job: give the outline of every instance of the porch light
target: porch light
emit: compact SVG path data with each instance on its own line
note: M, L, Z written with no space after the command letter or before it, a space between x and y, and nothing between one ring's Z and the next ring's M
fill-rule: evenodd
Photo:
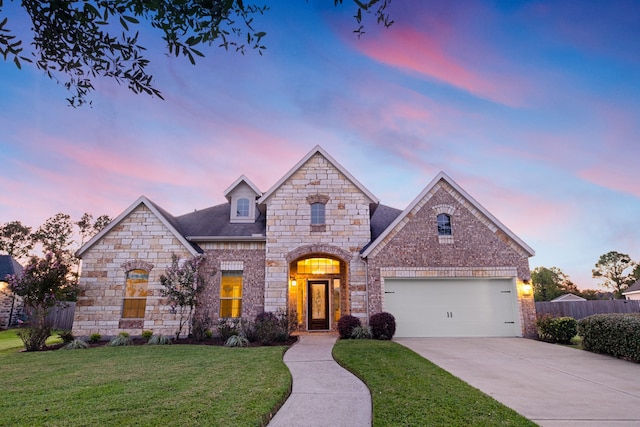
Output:
M297 286L297 282L295 278L292 278L291 281L291 285L292 287L296 287Z
M532 291L532 285L529 283L522 283L521 287L522 293L523 295L527 296L531 295Z

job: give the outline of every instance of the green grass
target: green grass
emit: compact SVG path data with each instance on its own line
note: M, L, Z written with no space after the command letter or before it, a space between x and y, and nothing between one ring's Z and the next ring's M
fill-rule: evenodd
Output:
M504 426L533 426L537 425L509 408L438 367L410 350L394 342L369 340L339 340L333 350L333 356L342 365L364 381L370 389L373 403L373 426L475 426L479 425Z
M7 351L16 351L25 347L22 341L17 335L18 329L10 329L8 330L0 331L0 353ZM61 343L62 341L58 335L59 331L55 331L46 341L47 345L53 345L51 344Z
M284 401L291 387L291 377L281 358L286 347L232 348L211 346L172 345L166 346L102 347L93 349L66 351L62 350L26 353L0 352L3 397L0 401L1 424L24 426L92 426L96 425L193 426L231 425L236 426L257 426L266 424L270 413Z

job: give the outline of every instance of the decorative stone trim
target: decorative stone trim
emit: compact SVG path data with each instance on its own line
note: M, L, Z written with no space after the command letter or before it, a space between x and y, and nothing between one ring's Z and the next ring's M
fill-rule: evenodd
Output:
M326 224L311 224L311 232L325 232L326 230Z
M240 271L244 270L244 262L242 261L221 261L220 268L220 270L225 271Z
M322 194L313 194L315 195L310 195L306 197L306 200L310 205L316 203L327 204L330 198L328 195Z
M144 319L121 319L120 321L119 319L118 327L121 329L143 329L144 327Z
M450 215L450 216L453 215L456 209L454 206L443 204L439 204L432 207L436 215L442 214L442 213Z
M353 259L354 255L350 252L338 247L322 244L316 244L312 245L308 245L299 247L287 253L285 256L287 263L294 261L299 258L315 254L325 254L334 256L345 262L349 262Z
M126 271L124 272L128 272L132 270L138 270L136 269L143 270L149 272L154 268L154 265L148 262L141 260L133 260L122 264L121 267Z
M484 277L507 278L517 277L517 268L513 267L387 267L380 269L380 275L382 280L385 278L407 278L450 277Z
M438 238L439 243L442 244L453 244L454 242L453 236L451 235L439 235Z

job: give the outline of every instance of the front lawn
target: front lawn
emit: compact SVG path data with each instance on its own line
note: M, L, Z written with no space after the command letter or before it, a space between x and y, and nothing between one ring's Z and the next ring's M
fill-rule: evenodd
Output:
M289 393L292 379L281 358L286 347L235 348L189 345L105 347L82 350L60 350L28 353L0 352L3 397L0 401L1 425L57 426L66 425L111 425L180 426L213 425L254 426L265 425L271 412L281 404Z
M0 331L0 353L6 350L10 350L24 348L24 345L22 341L18 336L17 333L20 329L10 329L8 330ZM49 345L63 342L58 335L58 331L54 331L53 335L49 337L46 342L48 346Z
M405 347L391 341L361 340L339 340L334 347L333 356L342 365L364 381L370 390L373 402L373 426L463 426L480 425L503 426L535 426L536 424L452 375Z

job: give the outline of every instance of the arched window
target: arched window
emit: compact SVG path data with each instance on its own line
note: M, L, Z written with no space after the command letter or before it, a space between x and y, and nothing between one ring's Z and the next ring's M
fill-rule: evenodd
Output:
M122 318L127 318L140 319L144 318L146 306L147 292L149 274L147 270L135 269L127 272L126 279L126 284L125 295L123 303Z
M312 203L311 206L311 225L321 225L325 224L325 205L322 203Z
M237 200L237 217L248 217L249 215L249 199L245 198L241 198Z
M447 214L442 213L442 214L437 215L437 220L438 236L451 236L452 232L451 217Z

